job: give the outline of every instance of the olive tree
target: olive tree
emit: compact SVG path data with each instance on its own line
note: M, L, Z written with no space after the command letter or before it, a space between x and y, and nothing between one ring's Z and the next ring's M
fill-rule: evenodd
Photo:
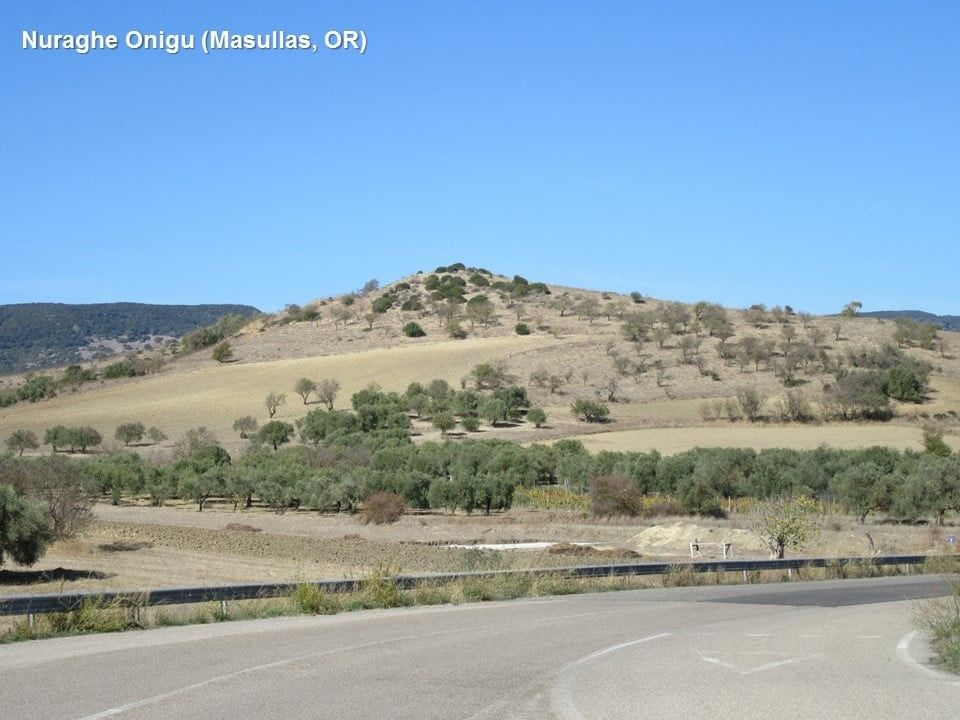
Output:
M125 446L129 446L133 442L138 442L142 440L146 433L143 423L139 422L123 423L117 427L115 434L115 439L123 442Z
M280 406L284 405L286 401L286 397L285 393L278 393L270 392L264 400L264 404L268 412L269 418L273 418Z
M32 565L42 556L51 538L51 531L46 509L42 502L22 497L10 485L0 484L0 566L8 554L16 562L22 565Z
M813 500L802 496L771 498L758 503L750 515L750 528L768 548L772 558L783 559L787 548L798 548L816 538L820 528L818 504Z
M308 404L309 398L317 389L317 384L308 378L302 377L294 384L294 390L297 395L301 396L304 405Z
M338 391L340 390L340 383L334 379L321 379L315 391L319 399L326 407L330 411L332 411Z
M33 450L38 449L40 445L36 434L29 430L19 429L13 432L5 441L8 449L12 452L16 452L18 456L22 456L25 450Z

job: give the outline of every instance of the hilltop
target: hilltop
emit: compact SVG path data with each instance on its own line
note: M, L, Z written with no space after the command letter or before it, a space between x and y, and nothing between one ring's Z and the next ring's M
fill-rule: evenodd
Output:
M209 325L223 315L236 314L248 318L260 312L254 306L234 304L172 305L118 302L114 303L85 304L36 303L0 305L0 374L48 368L112 356L165 344L200 326Z
M960 331L960 316L952 315L940 315L918 310L896 310L892 311L880 311L860 312L859 316L894 320L905 318L919 322L930 323L937 325L945 330L956 331Z
M814 316L785 307L733 309L706 302L685 305L640 295L571 288L456 264L414 274L381 287L372 281L362 291L293 305L276 314L257 316L227 339L233 352L229 362L216 362L209 349L165 354L164 365L144 376L88 383L60 391L56 397L0 409L0 436L22 427L39 433L56 424L92 425L109 439L119 424L135 421L161 428L172 441L143 451L162 454L189 428L205 426L233 453L249 445L231 428L235 419L249 415L263 425L269 418L263 402L268 393L287 394L273 419L294 423L318 406L316 400L302 402L293 389L299 378L336 380L341 386L334 408L349 409L351 395L374 383L389 392L404 393L410 384L442 379L455 389L476 387L471 371L480 363L495 368L513 384L524 386L532 405L545 410L549 420L538 429L528 422L482 424L479 431L457 432L451 437L503 438L519 442L539 442L579 436L590 448L676 451L695 446L729 445L815 447L822 443L846 447L880 444L903 448L920 446L922 423L935 418L945 426L947 443L954 443L960 402L960 363L956 360L957 334L948 332L903 337L894 321L861 317ZM884 376L894 366L918 381L916 396L901 400L884 395ZM577 398L603 402L610 410L608 423L586 423L570 409ZM842 373L864 381L865 406L837 392ZM441 439L429 416L412 413L414 441ZM752 421L744 415L744 391L755 393L761 402Z

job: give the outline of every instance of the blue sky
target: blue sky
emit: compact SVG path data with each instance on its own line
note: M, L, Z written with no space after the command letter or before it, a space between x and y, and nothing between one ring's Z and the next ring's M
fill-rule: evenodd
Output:
M457 261L546 281L692 301L704 298L742 306L756 301L827 313L856 297L869 309L915 308L960 314L956 282L960 243L960 3L952 2L341 2L204 3L42 2L5 7L2 20L0 118L4 140L0 222L5 264L0 303L40 301L244 302L266 310ZM208 27L246 33L278 29L320 37L329 28L360 28L368 33L368 53L235 52L210 55L121 50L85 55L21 50L20 31L125 33L129 29L199 34Z

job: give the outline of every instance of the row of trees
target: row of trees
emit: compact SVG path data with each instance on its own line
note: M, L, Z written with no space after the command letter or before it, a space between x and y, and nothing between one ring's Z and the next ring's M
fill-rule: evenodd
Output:
M70 427L59 425L45 430L43 444L50 445L54 453L68 448L71 452L86 452L89 448L99 446L103 441L101 434L94 428L87 426ZM153 443L160 443L168 438L158 427L146 428L143 423L137 421L124 423L117 427L114 437L126 446L140 442L146 439ZM7 450L21 457L25 451L38 449L41 445L40 440L32 430L19 429L12 432L5 440Z

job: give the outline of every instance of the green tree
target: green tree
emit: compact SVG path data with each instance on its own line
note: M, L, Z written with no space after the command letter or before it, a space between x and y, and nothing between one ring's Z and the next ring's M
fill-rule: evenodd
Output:
M44 436L44 444L48 444L52 446L53 453L57 453L59 447L67 446L67 435L68 429L62 425L58 425L51 428L46 429Z
M166 434L161 430L155 426L151 426L147 431L146 435L151 442L155 444L159 443L167 439Z
M479 416L494 426L499 422L506 420L508 408L504 402L497 398L488 398L479 406Z
M215 346L212 352L212 359L220 363L224 363L230 360L234 357L234 353L232 345L227 341L224 340Z
M817 502L809 498L802 497L780 497L767 499L757 504L750 517L750 528L764 543L771 552L771 557L781 559L785 557L785 553L788 548L798 548L814 539L820 530L819 509Z
M21 497L10 485L0 484L0 566L7 555L12 557L14 561L22 565L32 565L42 556L51 537L51 530L45 506L41 502Z
M5 441L8 449L12 452L16 452L18 456L22 456L25 450L34 450L39 448L40 444L36 434L29 430L19 429L13 432Z
M402 330L405 336L416 338L423 337L427 334L418 323L410 321L404 325Z
M581 398L575 401L571 406L571 410L574 415L589 423L597 423L605 421L609 415L609 409L605 404Z
M290 439L294 432L294 428L291 424L280 421L271 421L258 430L257 437L258 441L272 445L273 449L277 450L279 445L287 443Z
M249 435L257 430L258 424L257 420L253 417L248 415L239 418L234 421L232 427L234 431L239 432L241 439L246 439Z
M309 398L318 388L317 383L305 377L302 377L295 383L294 390L297 395L301 396L304 405L308 405Z
M442 436L445 436L448 432L456 427L456 422L452 414L446 412L442 412L434 415L432 419L432 423L433 427L440 430Z
M527 414L528 421L532 422L536 428L541 428L547 421L547 414L542 408L531 408Z
M146 432L144 425L140 422L124 423L117 427L115 434L115 439L123 442L125 446L129 446L133 442L138 442L142 440Z

